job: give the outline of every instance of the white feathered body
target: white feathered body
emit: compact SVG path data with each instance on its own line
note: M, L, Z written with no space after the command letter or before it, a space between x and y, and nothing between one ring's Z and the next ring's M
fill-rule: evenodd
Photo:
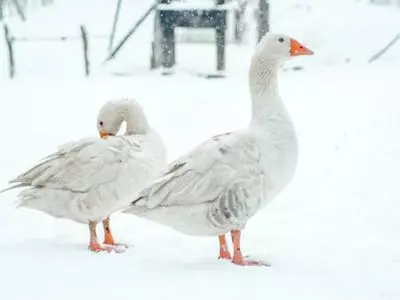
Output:
M84 223L91 221L101 221L114 212L125 208L134 196L159 175L166 165L166 151L160 136L152 129L147 134L137 135L111 136L106 139L94 138L86 138L61 146L57 152L45 158L45 160L28 171L10 182L17 183L28 187L19 193L19 206L40 210L58 218L64 218Z
M268 127L251 126L246 129L213 137L202 144L185 156L172 163L166 172L141 193L141 197L124 211L149 219L190 235L220 235L235 229L243 229L248 220L273 199L290 181L294 174L297 161L297 141L293 125L288 117L286 122L273 123Z
M283 62L297 53L312 53L288 37L268 33L260 41L252 58L249 71L249 84L252 106L252 115L250 125L245 129L213 137L170 165L166 172L141 192L139 197L133 200L124 212L132 213L170 227L178 231L191 235L221 235L233 230L242 230L250 218L277 196L293 178L297 164L298 148L294 125L279 94L278 87L278 70Z

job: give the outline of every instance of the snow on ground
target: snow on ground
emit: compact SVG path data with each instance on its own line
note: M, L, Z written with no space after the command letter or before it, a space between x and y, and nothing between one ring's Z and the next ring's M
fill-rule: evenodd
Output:
M124 254L102 255L89 253L86 249L88 234L87 227L67 221L56 220L39 212L13 208L16 192L1 195L0 212L0 289L5 299L71 299L123 297L134 297L140 299L156 299L167 297L202 299L209 298L296 299L399 299L400 253L400 191L397 181L400 165L399 116L397 70L386 67L356 69L349 67L335 67L317 71L283 72L281 80L282 94L297 126L300 142L300 164L295 178L285 192L250 222L244 232L243 249L246 253L266 259L273 265L269 268L242 268L216 260L218 239L189 237L147 221L124 215L114 215L113 228L118 239L132 244L133 248ZM108 99L122 95L133 95L141 101L153 125L165 138L171 159L186 151L210 135L244 126L249 119L249 107L245 74L218 81L211 81L184 75L175 77L145 76L120 79L104 79L40 82L18 81L5 83L1 90L0 116L3 142L0 159L1 170L0 179L3 183L35 162L62 142L81 136L95 134L95 119L98 107Z
M245 253L265 259L273 265L269 268L243 268L217 260L218 239L187 236L134 216L115 214L112 219L112 227L118 241L132 244L132 248L122 254L95 254L87 251L88 230L85 226L51 217L36 211L15 208L16 190L0 196L0 295L7 300L85 299L92 297L100 300L114 298L157 299L164 298L187 299L223 299L326 300L400 300L400 188L398 183L400 164L400 129L399 52L394 48L373 65L366 64L367 59L396 34L399 27L398 10L368 6L362 1L347 6L344 1L274 1L276 8L274 27L299 38L317 52L315 56L291 61L288 65L304 65L303 71L282 71L280 81L281 92L297 128L300 145L300 160L295 178L285 191L264 210L251 220L243 234L243 249ZM206 72L215 66L214 48L209 45L178 45L180 71L166 78L147 70L151 24L144 27L115 61L105 66L95 65L95 75L88 79L83 78L80 49L77 43L75 50L59 43L54 44L53 56L43 51L48 45L17 44L17 79L0 81L0 125L2 132L0 186L67 141L96 133L96 111L107 100L124 96L136 97L143 105L151 123L162 135L167 145L170 160L187 151L211 135L245 126L249 120L250 107L247 83L247 66L253 45L229 46L227 78L208 80L190 75L199 71ZM57 5L41 11L25 26L9 21L12 30L22 35L53 34L62 28L65 35L75 32L81 21L99 35L111 26L112 9L98 5L92 17L88 17L89 4L80 6L71 16L70 21L56 22L59 17L54 11L66 12L61 0ZM120 36L150 3L144 0L139 8L124 16ZM92 48L96 61L100 62L107 50L107 42ZM117 77L108 74L122 71L133 76ZM0 47L0 60L4 58L4 48ZM279 10L290 16L279 17ZM363 37L373 26L376 30Z

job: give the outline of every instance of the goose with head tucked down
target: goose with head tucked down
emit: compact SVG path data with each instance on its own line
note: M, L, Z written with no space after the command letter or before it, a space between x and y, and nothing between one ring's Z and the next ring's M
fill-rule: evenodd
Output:
M240 246L241 231L252 216L277 196L290 181L294 175L297 163L297 140L294 126L287 110L279 95L277 81L279 68L284 61L294 56L309 55L314 53L294 39L284 35L266 33L257 46L250 65L249 78L252 106L252 118L247 128L215 136L204 142L188 153L170 164L164 173L143 190L124 212L133 214L156 222L190 235L219 236L219 258L228 259L238 265L265 265L262 261L244 259ZM230 231L233 244L233 258L229 250L225 236Z
M122 251L124 247L117 247L110 229L110 214L123 209L131 202L132 196L138 194L141 190L161 173L162 169L166 167L166 152L164 144L158 133L149 126L145 113L137 101L129 99L122 99L108 102L100 109L97 120L97 127L101 138L95 137L85 138L62 145L56 152L46 157L38 164L9 182L17 184L5 190L21 187L28 187L19 193L19 206L39 210L57 218L64 218L89 225L90 233L89 249L96 252L103 251ZM104 243L100 244L97 239L96 228L98 222L102 222L104 229ZM126 124L126 131L124 135L116 136L124 120Z

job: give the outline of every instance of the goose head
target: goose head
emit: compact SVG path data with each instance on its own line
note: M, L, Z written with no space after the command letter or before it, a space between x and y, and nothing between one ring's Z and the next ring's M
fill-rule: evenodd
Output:
M313 51L309 49L296 40L286 35L269 32L263 36L256 48L251 61L249 73L250 87L251 87L253 96L261 93L262 94L269 91L272 92L277 90L277 84L276 80L279 67L287 60L293 57L305 55L313 55Z
M108 136L113 136L117 134L123 122L126 122L126 130L125 135L145 134L149 128L146 116L140 104L135 99L121 99L117 100L109 101L100 109L97 120L97 128L101 138L105 138Z
M304 55L312 55L314 52L309 49L296 40L286 35L267 32L257 45L250 64L249 73L249 82L252 104L252 124L262 124L268 126L269 122L276 116L281 116L285 114L283 111L283 104L279 94L278 83L278 70L283 63L293 57Z
M101 138L105 138L109 136L115 136L119 130L124 120L123 116L123 112L120 105L119 101L109 101L102 106L98 114L97 121L97 127L99 134Z
M312 51L296 40L288 36L281 34L276 34L268 31L260 41L256 49L255 55L259 57L259 55L270 58L271 60L275 60L284 61L291 58L296 56L309 55L313 55L313 51Z

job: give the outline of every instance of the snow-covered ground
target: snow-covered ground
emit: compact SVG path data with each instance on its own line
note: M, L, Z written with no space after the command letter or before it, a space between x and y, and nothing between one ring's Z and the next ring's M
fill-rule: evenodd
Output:
M374 7L361 4L345 6L344 1L330 1L331 8L345 8L346 13L336 13L328 27L327 10L315 1L286 1L278 7L311 7L310 18L302 19L298 8L286 11L292 15L284 22L276 16L276 26L304 42L316 51L316 56L289 62L305 65L304 71L282 71L280 79L281 92L297 128L300 145L300 160L295 178L285 191L263 211L251 220L243 234L243 249L246 254L266 259L273 265L269 268L242 268L217 259L218 239L186 236L148 221L116 213L112 219L112 228L117 239L133 246L123 254L95 254L87 251L88 228L69 221L55 219L39 212L15 208L16 191L0 194L0 299L10 300L95 299L131 298L140 299L207 299L341 300L400 300L400 186L398 182L400 166L400 91L398 87L400 71L400 52L394 48L373 65L365 62L399 31L400 12L386 7ZM17 66L17 79L0 81L0 126L3 130L0 152L0 184L6 186L7 181L65 142L85 135L96 135L96 117L98 108L107 100L124 96L136 97L144 107L151 123L162 135L167 145L170 160L187 151L211 135L245 126L249 119L250 107L247 83L247 65L253 45L229 46L227 78L211 80L193 76L191 72L206 71L214 67L213 48L208 46L179 45L180 69L189 71L166 77L148 71L147 48L150 27L137 35L138 56L128 54L135 46L134 41L111 66L99 66L92 78L84 79L81 66L71 62L81 59L79 48L74 53L64 45L54 44L64 60L55 57L50 63L37 56L41 49L27 48L18 53L27 60ZM51 33L43 23L31 20L31 26L12 28L24 35L37 31ZM48 24L74 31L75 27L68 26L53 17ZM109 76L110 72L120 72L121 68L132 76L119 77ZM366 27L378 29L365 38L360 36ZM100 62L107 50L105 46L94 54ZM187 49L201 53L201 58L193 58ZM102 24L102 17L92 17L90 22ZM350 25L357 16L363 25ZM83 8L74 16L82 14Z

